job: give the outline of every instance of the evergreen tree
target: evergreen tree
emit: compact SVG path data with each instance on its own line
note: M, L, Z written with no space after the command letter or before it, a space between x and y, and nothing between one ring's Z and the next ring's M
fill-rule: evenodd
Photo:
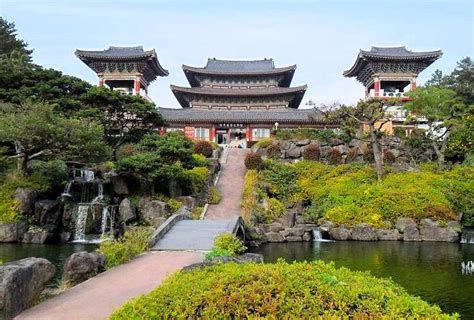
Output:
M31 62L32 58L31 57L33 50L28 49L28 44L24 41L17 38L17 31L13 22L8 22L2 17L0 17L0 57L4 58L10 58L12 54L17 55L23 56L26 58L26 62Z

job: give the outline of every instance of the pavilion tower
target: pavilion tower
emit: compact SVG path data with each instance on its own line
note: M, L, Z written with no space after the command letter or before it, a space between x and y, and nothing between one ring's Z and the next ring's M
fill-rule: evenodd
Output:
M132 47L118 47L110 46L109 48L101 51L96 51L76 50L75 55L95 72L99 78L99 86L107 86L113 90L117 90L127 94L141 95L148 100L148 85L159 76L165 77L169 74L159 63L155 50L144 51L142 46Z
M370 51L360 50L354 65L342 74L346 77L354 77L365 86L365 98L376 97L383 99L389 99L396 98L403 101L409 99L406 95L407 92L416 88L417 75L442 56L442 50L423 52L415 52L408 50L404 47L372 47Z

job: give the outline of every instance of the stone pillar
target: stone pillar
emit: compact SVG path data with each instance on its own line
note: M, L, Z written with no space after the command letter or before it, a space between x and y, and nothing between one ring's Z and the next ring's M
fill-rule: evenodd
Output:
M104 85L104 79L101 77L99 77L98 87L103 87Z
M380 95L380 80L377 78L375 78L374 81L374 94L375 92L374 96L376 97L379 97Z
M247 142L251 141L252 137L251 136L251 131L250 126L247 126L246 131L246 140Z
M134 81L134 85L135 95L140 95L140 81L139 79L135 79Z
M210 133L210 140L211 142L215 142L216 130L215 126L212 126Z

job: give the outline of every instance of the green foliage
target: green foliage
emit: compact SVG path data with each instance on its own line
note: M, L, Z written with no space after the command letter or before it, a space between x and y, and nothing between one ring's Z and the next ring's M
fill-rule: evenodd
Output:
M254 209L258 204L254 195L254 191L258 188L257 187L260 177L259 179L259 173L255 170L248 170L246 173L244 178L243 193L241 205L242 209L241 215L246 224L249 225L251 224L251 219L252 213Z
M214 248L218 250L222 250L227 252L232 256L239 255L237 254L242 254L247 249L242 241L234 235L230 233L223 233L219 235L215 238L214 244Z
M173 213L180 209L183 205L180 201L179 201L175 199L171 198L166 201L169 206L172 213Z
M328 129L323 129L301 128L295 129L288 129L278 130L275 135L276 139L282 140L299 139L310 139L319 140L327 142L334 138L344 138L340 134L335 132L334 130Z
M279 144L271 144L266 150L266 154L268 158L275 159L280 159L281 155L281 149Z
M267 137L269 138L264 138L256 142L256 145L259 147L263 148L267 148L272 145L272 144L274 140L272 137Z
M9 57L12 52L18 51L22 54L26 56L28 63L31 59L31 55L33 51L27 49L28 44L22 40L17 37L17 31L13 22L7 22L4 18L0 17L0 42L2 45L0 48L0 58Z
M342 156L341 152L338 149L332 148L328 151L327 158L329 164L333 165L337 165L342 163Z
M191 187L192 193L195 194L199 193L203 188L209 176L209 169L206 167L194 167L194 168L187 170L183 173L183 178L184 180L189 182Z
M256 153L251 152L246 154L244 162L247 169L251 170L254 169L259 169L261 168L263 163L262 159L260 155Z
M213 204L214 205L219 203L221 199L221 196L219 192L215 186L211 186L210 190L209 191L209 204Z
M302 154L304 160L318 161L320 158L320 149L318 145L314 144L310 144L305 147L304 148Z
M201 215L203 211L204 207L202 206L196 206L192 211L192 219L195 220L199 220L201 217Z
M232 257L232 254L226 250L214 248L212 250L207 253L206 252L205 258L207 261L211 261L215 258L220 257Z
M194 153L196 154L200 154L208 158L212 157L213 152L213 148L211 144L207 141L196 141L194 145Z
M458 319L458 314L451 315L443 314L439 306L431 305L417 297L409 295L405 289L389 279L377 278L367 272L353 271L346 268L336 268L334 263L325 263L321 261L288 263L281 261L274 264L235 264L231 263L219 264L206 268L180 272L167 279L158 287L150 293L130 301L112 314L111 319L151 319L162 318L191 319L195 318L216 319L346 319Z
M109 269L113 267L129 261L139 254L149 249L149 243L152 232L147 228L134 228L126 232L122 238L116 240L100 242L99 251L106 256L106 269Z
M265 223L269 223L273 222L284 215L286 211L286 207L285 206L282 202L275 198L270 198L266 201L268 201L268 207L262 212L262 216L261 218Z
M207 158L204 155L200 154L193 153L192 156L193 157L195 166L197 166L202 167L207 166L208 162Z

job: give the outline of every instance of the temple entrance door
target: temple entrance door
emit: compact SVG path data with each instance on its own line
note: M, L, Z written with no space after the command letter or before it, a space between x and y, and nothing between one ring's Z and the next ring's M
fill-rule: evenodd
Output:
M229 143L231 147L244 147L246 144L246 129L235 128L231 128L230 131L231 140Z
M226 129L220 129L216 130L217 143L221 145L223 144L227 144L229 143L228 138L228 130Z

